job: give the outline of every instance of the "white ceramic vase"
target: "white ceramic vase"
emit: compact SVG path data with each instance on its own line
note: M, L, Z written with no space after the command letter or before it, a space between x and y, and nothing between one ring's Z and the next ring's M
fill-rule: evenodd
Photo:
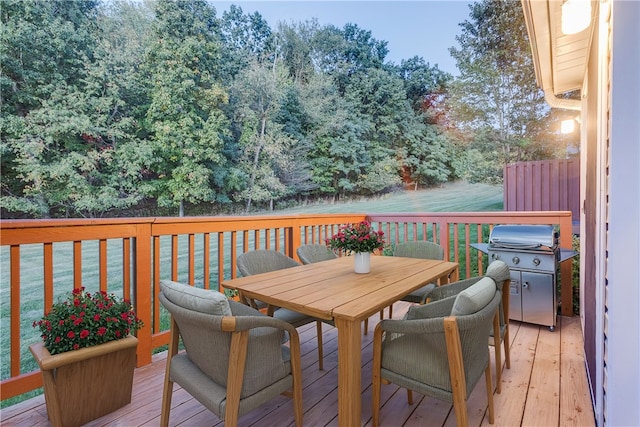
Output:
M354 272L360 274L370 273L370 261L371 253L367 252L361 253L363 252L358 252L354 254Z

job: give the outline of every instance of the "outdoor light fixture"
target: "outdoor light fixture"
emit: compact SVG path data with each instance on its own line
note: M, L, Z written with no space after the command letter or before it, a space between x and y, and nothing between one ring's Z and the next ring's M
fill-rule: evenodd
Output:
M569 134L573 132L575 128L575 120L573 119L569 119L565 120L562 120L561 123L560 130L562 134Z
M566 35L578 33L589 26L591 18L591 0L564 0L562 7L562 18L561 27L562 33Z

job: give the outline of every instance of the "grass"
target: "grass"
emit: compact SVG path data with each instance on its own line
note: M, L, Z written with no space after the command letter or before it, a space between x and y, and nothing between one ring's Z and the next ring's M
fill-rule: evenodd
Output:
M501 186L482 184L469 184L465 182L456 182L446 184L440 188L414 191L406 191L395 193L390 193L383 196L357 201L330 203L320 203L297 207L275 212L281 214L330 213L367 213L374 212L378 213L403 212L470 212L501 211L503 207L503 191Z
M399 192L365 200L334 203L321 203L270 212L270 214L339 213L440 212L491 211L502 210L503 202L502 187L480 184L471 184L455 182L436 189ZM21 338L21 373L27 373L38 368L29 351L29 345L39 340L37 332L31 325L42 316L44 310L43 297L43 244L21 246L21 249ZM1 246L0 251L0 356L1 361L0 378L5 379L10 377L10 339L9 326L10 304L9 271L9 247ZM54 283L55 299L64 296L71 290L73 281L73 252L72 243L54 243ZM98 284L98 241L88 241L82 243L82 282L89 291L96 292ZM121 260L122 244L121 240L109 240L108 243L107 274L109 291L118 294L121 290L122 264ZM169 239L166 235L161 240L161 277L169 277L171 256ZM187 236L179 236L179 279L186 281L187 261ZM196 235L195 271L202 271L202 235ZM211 270L211 284L217 283L217 258L212 235ZM0 409L40 393L35 391L15 398L3 400L0 404ZM230 247L228 240L224 246L228 251ZM464 251L464 241L461 240L461 251ZM240 252L242 242L238 242ZM228 254L226 263L230 262Z

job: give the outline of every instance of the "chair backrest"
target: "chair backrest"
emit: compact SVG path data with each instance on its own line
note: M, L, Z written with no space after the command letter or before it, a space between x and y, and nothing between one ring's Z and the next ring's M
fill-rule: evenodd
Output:
M329 260L337 258L337 255L330 249L326 246L321 244L308 244L306 245L302 245L297 248L296 252L303 264L308 264L323 261Z
M471 393L475 385L484 372L489 363L490 359L487 343L488 339L493 327L493 321L501 301L501 292L494 288L494 293L489 303L475 313L455 317L462 350L462 358L464 365L467 398Z
M456 332L459 336L463 367L460 372L464 371L466 391L468 397L489 363L488 338L493 326L493 320L501 300L501 295L492 279L488 278L476 287L470 286L458 301L459 294L447 297L441 300L424 305L411 307L405 320L424 322L422 326L416 328L424 331L425 335L422 339L412 339L403 356L420 360L413 369L416 380L434 386L433 395L449 399L445 396L453 390L448 365L456 358L448 354L452 350L445 336L447 332L443 322L454 321L456 325ZM422 360L429 360L429 364L425 365Z
M238 269L243 276L258 274L297 266L301 265L298 262L282 253L274 250L257 250L244 253L237 257L237 263Z
M433 242L423 241L410 241L396 244L393 255L402 257L419 258L425 259L444 260L444 252L443 247Z

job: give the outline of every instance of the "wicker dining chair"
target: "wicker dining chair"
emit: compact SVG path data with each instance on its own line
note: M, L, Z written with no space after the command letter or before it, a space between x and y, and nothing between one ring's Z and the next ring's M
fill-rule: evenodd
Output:
M163 391L162 408L160 426L167 427L169 423L173 385L174 381L204 406L218 416L229 427L236 427L239 417L283 393L293 398L295 425L301 427L303 419L300 344L297 330L288 323L264 315L251 307L228 300L219 292L197 288L177 282L161 281L159 297L161 305L171 313L170 338ZM178 345L181 339L185 351L179 351ZM283 345L287 337L289 345Z
M298 262L279 251L271 250L254 250L242 254L237 257L237 266L242 276L247 276L300 266ZM285 308L277 307L273 307L273 311L268 313L274 317L289 323L296 328L310 323L315 322L316 326L318 353L318 365L320 370L323 370L323 354L322 323L319 319ZM263 308L267 305L260 301L250 300L249 304L255 308Z
M489 423L494 424L493 390L491 378L490 357L487 341L492 328L497 332L498 326L497 313L501 298L501 294L492 278L484 278L460 294L429 304L412 306L403 320L383 320L375 327L374 338L372 402L373 406L373 426L378 426L379 420L382 382L396 384L407 389L408 404L413 404L413 391L453 403L457 425L464 427L468 426L467 400L484 372L486 382Z
M334 259L338 256L330 249L326 245L318 244L306 244L298 247L296 251L299 258L303 264L308 264Z
M431 292L426 295L426 301L437 301L457 295L476 283L484 277L490 277L495 281L498 288L502 293L502 299L499 308L499 338L497 341L492 330L489 339L489 345L494 346L495 350L496 380L496 392L501 394L502 357L501 344L504 350L505 367L510 370L510 357L509 317L510 271L507 264L499 260L495 260L488 266L484 276L471 278L434 288Z
M396 244L394 249L393 256L425 259L444 260L444 252L443 247L433 242L423 241L409 241ZM426 296L437 285L434 283L430 283L414 291L399 300L403 301L423 304ZM392 319L393 309L393 305L390 305L388 317ZM380 319L384 319L384 309L380 313Z

